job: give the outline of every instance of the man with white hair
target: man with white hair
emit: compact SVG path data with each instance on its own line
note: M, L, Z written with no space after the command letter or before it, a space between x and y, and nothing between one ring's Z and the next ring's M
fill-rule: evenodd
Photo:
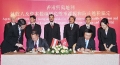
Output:
M11 14L10 17L10 22L5 24L4 29L4 39L5 39L8 33L9 28L16 24L16 16L13 14Z

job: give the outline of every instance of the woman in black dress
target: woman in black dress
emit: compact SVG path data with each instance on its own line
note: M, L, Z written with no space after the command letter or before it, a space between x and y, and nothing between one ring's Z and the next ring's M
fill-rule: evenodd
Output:
M118 53L117 45L116 40L116 33L114 28L109 27L108 23L109 25L108 20L107 18L103 18L101 21L101 23L100 23L102 28L104 29L101 29L101 40L104 47L103 46L103 51L110 51Z

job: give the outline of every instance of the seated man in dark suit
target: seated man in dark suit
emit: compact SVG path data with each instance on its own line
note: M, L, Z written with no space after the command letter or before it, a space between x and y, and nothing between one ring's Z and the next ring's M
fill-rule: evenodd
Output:
M95 50L95 42L93 38L91 38L92 34L92 30L90 29L86 29L84 33L84 37L80 37L77 42L75 50L76 49L78 51L86 51Z
M28 44L27 48L27 52L32 51L33 51L33 48L36 52L37 51L41 52L43 50L47 50L49 47L46 41L46 40L43 39L39 37L39 33L34 30L33 30L31 34L31 38L33 39L29 39L27 43Z

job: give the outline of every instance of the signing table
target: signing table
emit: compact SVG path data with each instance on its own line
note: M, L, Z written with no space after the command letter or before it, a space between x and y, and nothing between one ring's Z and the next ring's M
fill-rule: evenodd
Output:
M119 65L119 54L113 53L114 52L110 52L100 51L102 52L87 53L83 53L79 52L71 54L66 54L62 55L58 54L40 54L42 53L34 54L30 54L18 52L19 53L11 53L13 52L1 55L2 59L1 57L2 62L1 60L1 65Z

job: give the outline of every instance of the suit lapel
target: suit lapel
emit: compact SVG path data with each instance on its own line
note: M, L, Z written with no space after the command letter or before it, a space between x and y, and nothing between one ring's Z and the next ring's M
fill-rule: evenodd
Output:
M39 38L39 47L43 46L42 45L42 40L43 39Z
M17 26L16 24L15 30L14 30L16 35L19 36L18 24Z

